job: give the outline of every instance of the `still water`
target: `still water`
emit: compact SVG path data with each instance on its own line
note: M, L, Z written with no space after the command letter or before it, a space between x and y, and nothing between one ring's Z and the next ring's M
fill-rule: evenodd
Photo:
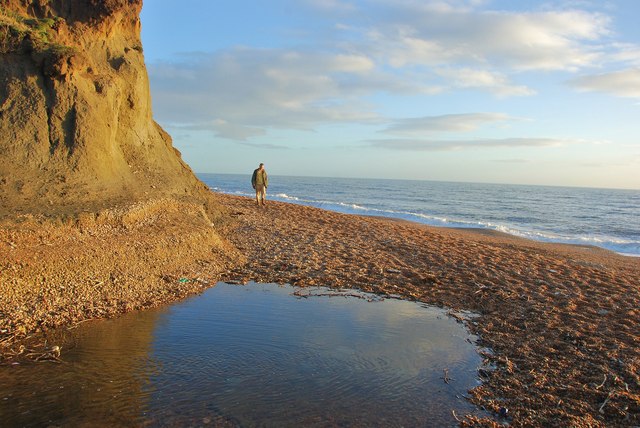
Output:
M456 426L452 410L459 415L479 412L463 398L467 390L478 385L477 370L481 362L472 336L443 310L411 302L360 294L361 298L337 295L323 288L304 289L268 284L231 285L221 283L199 295L168 307L131 314L114 320L86 323L55 338L63 345L62 363L47 362L0 367L0 423L3 427L28 426L241 426L245 427L328 426Z

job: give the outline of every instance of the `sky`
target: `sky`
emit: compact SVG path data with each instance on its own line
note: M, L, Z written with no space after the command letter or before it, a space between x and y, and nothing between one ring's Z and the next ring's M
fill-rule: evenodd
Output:
M150 81L154 118L173 136L173 143L196 173L251 173L262 161L271 175L380 178L640 189L640 8L640 0L595 1L581 0L534 1L488 0L182 0L178 8L173 0L145 0L142 15L142 40Z

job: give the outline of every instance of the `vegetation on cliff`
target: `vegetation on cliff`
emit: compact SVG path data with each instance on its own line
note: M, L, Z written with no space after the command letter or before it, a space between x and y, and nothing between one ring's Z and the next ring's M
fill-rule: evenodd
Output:
M53 29L63 20L59 17L49 18L31 18L12 11L0 7L0 53L4 54L11 53L15 53L29 48L41 52L48 50L57 51L69 51L74 52L73 48L58 44L52 42L52 37Z

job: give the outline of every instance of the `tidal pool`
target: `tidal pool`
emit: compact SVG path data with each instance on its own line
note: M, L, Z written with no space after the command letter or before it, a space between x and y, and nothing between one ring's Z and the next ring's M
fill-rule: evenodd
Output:
M336 297L336 291L322 288L305 289L269 284L232 285L221 283L202 294L161 309L130 314L114 320L86 323L59 336L63 348L62 363L45 362L0 367L0 419L2 427L25 426L202 426L246 427L353 426L456 426L453 410L458 415L480 412L463 397L470 388L478 385L477 370L482 363L471 335L443 310L411 302L362 294L357 298L352 289Z

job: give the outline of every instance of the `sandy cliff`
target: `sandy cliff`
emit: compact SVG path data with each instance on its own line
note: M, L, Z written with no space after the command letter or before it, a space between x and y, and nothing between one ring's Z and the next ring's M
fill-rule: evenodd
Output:
M170 137L152 118L148 79L141 46L139 14L143 0L0 0L0 214L30 212L53 213L80 211L89 207L93 210L157 196L193 194L204 188L174 148Z
M207 284L215 283L221 272L244 261L242 255L220 234L230 219L211 192L194 175L172 146L171 138L153 121L148 81L140 39L140 12L143 0L0 0L0 363L6 355L26 355L25 348L13 345L34 333L96 317L107 317L172 301L202 290Z

